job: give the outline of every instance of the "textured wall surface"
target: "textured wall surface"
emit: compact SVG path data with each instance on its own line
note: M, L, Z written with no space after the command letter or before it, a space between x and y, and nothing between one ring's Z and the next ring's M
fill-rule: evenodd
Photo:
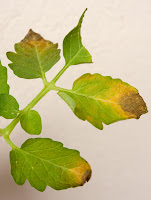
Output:
M136 87L148 105L148 110L151 110L151 5L151 0L145 0L62 0L0 0L0 58L6 67L9 62L6 57L5 52L13 50L14 43L18 42L23 38L30 28L39 33L45 38L58 43L60 48L62 48L62 42L64 37L76 24L83 11L87 6L88 10L83 21L82 32L83 43L92 55L94 63L90 65L86 64L77 66L73 66L68 69L57 84L71 89L73 81L81 75L87 72L93 73L97 72L103 75L109 75L115 78L120 78L124 81ZM41 193L30 187L28 181L22 186L17 186L10 175L9 154L10 148L1 137L0 139L0 200L25 200L29 199L44 200L56 200L60 199L69 200L89 200L93 199L98 200L143 200L151 200L151 120L150 113L144 115L138 120L133 119L116 123L109 126L105 126L103 131L98 130L88 123L78 120L65 103L53 92L46 96L35 107L42 117L43 125L43 130L42 137L49 137L55 140L59 140L67 147L77 149L81 152L81 156L85 158L91 165L93 172L90 182L81 187L62 191L56 191L48 187L45 192ZM37 94L42 87L42 80L27 80L18 78L8 69L9 78L8 80L11 87L11 92L16 98L20 104L20 109L24 108L29 101ZM18 125L13 132L11 137L14 142L19 145L29 136ZM64 64L63 56L60 62L51 70L46 74L49 81ZM3 128L9 122L1 118L0 124Z

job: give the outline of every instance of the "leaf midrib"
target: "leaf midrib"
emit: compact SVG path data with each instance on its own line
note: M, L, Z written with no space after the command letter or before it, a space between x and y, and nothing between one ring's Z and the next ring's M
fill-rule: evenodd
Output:
M42 78L44 78L44 74L45 74L43 71L43 70L39 56L38 50L36 45L34 44L35 49L37 58L39 65L39 66L41 73Z
M72 65L72 62L78 55L82 50L84 47L85 46L81 46L81 47L77 52L77 53L65 64L69 66Z
M62 168L64 170L68 170L72 171L72 167L71 169L69 168L64 167L53 163L51 162L49 161L51 160L46 160L35 155L23 150L24 149L16 149L19 150L22 152L23 151L25 154L28 154L36 158L41 160L42 163L43 161L55 166L59 168ZM23 153L22 153L23 155L23 157L25 157ZM69 156L73 155L71 154L69 155L67 155ZM55 160L54 158L53 160ZM66 157L67 157L67 156L66 156Z
M64 89L60 88L62 89L58 89L61 91L67 93L68 92L72 94L78 95L79 96L83 96L83 97L92 99L96 101L99 101L106 102L114 104L119 105L118 103L112 101L111 102L109 98L109 100L105 100L98 98L94 98L93 96L89 96L81 93L78 93L72 90L68 90ZM111 100L113 98L112 96Z

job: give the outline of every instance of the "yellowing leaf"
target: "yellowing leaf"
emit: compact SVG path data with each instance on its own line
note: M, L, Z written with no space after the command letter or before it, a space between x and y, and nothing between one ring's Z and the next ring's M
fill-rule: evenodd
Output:
M58 48L58 44L54 44L51 42L41 37L42 36L36 33L31 30L30 29L28 33L25 37L20 43L15 44L15 49L16 53L10 52L6 53L8 58L13 63L9 64L9 66L18 77L29 79L38 78L40 77L44 79L45 73L46 72L52 68L52 66L58 62L60 58L60 50L56 48Z
M83 46L81 39L81 26L84 15L87 9L83 12L83 13L81 17L77 26L72 30L68 33L64 39L63 44L63 53L66 63L66 65L70 66L71 65L75 65L85 63L92 63L92 58L90 54L87 49Z
M99 129L103 129L103 123L108 125L114 122L127 119L134 118L138 119L141 115L146 113L147 109L146 105L144 101L135 88L124 82L119 79L113 79L107 75L106 77L99 74L85 74L79 78L74 82L72 90L68 90L60 89L59 95L71 108L77 117L83 120L86 120Z
M29 139L24 143L20 149L18 148L13 149L10 153L11 172L14 179L17 184L22 185L25 183L26 179L28 179L29 183L36 189L40 191L44 191L47 185L57 190L66 189L72 187L82 186L85 182L89 180L91 175L91 169L89 164L80 156L78 151L70 149L63 147L62 143L54 141L50 139L46 138L38 138L34 139Z

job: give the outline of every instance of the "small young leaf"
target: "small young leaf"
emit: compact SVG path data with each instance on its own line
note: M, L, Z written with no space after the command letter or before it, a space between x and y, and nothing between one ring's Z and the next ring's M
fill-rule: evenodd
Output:
M9 94L9 85L7 83L7 68L3 66L2 65L0 61L0 94Z
M22 127L27 133L35 135L39 135L41 133L42 127L41 118L38 112L34 110L31 110L21 117L20 122Z
M92 63L92 59L90 54L87 50L82 44L81 39L81 33L80 35L82 21L85 13L87 9L83 12L83 13L80 19L78 24L73 30L68 33L64 39L63 44L63 54L65 59L66 65L70 66L71 65L75 65L85 63Z
M27 178L31 186L40 191L44 191L47 185L57 190L66 189L72 187L82 186L85 182L89 180L91 175L91 170L90 166L84 159L80 157L79 152L75 150L69 149L63 147L62 143L54 141L50 139L46 138L38 138L34 139L29 139L22 145L21 149L13 149L10 153L11 173L16 183L23 186Z
M42 77L40 78L44 78L44 74L49 70L59 61L60 57L60 51L58 48L58 44L54 44L51 42L41 37L42 36L36 33L31 30L30 29L28 33L25 37L20 43L15 44L15 49L16 53L10 52L7 53L7 55L8 59L13 62L8 66L13 70L13 71L15 75L16 75L21 78L32 79Z
M147 109L146 105L144 101L135 88L124 82L119 79L113 79L107 75L106 77L99 74L85 74L79 78L74 82L72 90L60 90L59 95L71 108L77 117L83 120L86 120L99 129L103 129L103 125L102 122L108 125L114 122L127 119L134 118L138 119L141 115L146 113Z
M7 119L12 119L16 117L18 113L19 109L19 107L18 103L14 97L8 94L1 94L0 97L0 116L1 116Z

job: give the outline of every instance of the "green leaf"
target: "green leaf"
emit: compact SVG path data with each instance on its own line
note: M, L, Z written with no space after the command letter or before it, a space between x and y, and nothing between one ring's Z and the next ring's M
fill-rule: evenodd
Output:
M10 153L11 173L16 183L23 186L27 178L31 186L40 191L44 191L47 185L57 190L65 189L67 188L80 186L90 179L91 174L91 170L90 166L84 159L80 157L79 152L75 150L69 149L63 147L62 143L54 141L50 139L46 138L38 138L34 139L29 139L22 145L21 149L17 148L12 150Z
M7 68L3 66L2 65L0 61L0 94L9 94L9 85L7 83Z
M7 119L12 119L16 117L18 113L19 109L19 107L18 103L14 97L10 95L9 94L9 85L7 83L7 68L3 66L2 65L0 61L0 116L1 116Z
M12 119L16 117L18 113L19 109L19 107L18 103L14 97L8 94L1 94L0 97L0 116L1 116L7 119Z
M20 120L21 126L27 133L35 135L39 135L41 133L42 127L41 118L38 112L34 110L30 110L30 111L23 115Z
M7 53L7 55L8 59L13 62L8 66L13 70L13 71L15 75L16 75L21 78L32 79L36 78L40 78L40 76L43 80L45 76L45 72L49 70L59 61L60 57L60 50L56 48L58 48L58 44L54 44L51 42L43 38L38 34L34 32L30 29L28 33L23 40L19 43L15 44L15 49L16 53L10 52Z
M85 63L92 63L92 59L90 54L87 50L83 45L81 41L81 33L80 35L81 30L81 26L84 15L87 9L83 12L83 13L80 19L78 24L73 30L68 33L64 39L63 44L63 54L65 59L66 65L70 66L71 65L75 65Z
M86 120L99 129L103 129L103 125L102 122L108 125L117 121L122 120L133 118L137 119L143 114L147 113L147 109L146 105L144 101L135 88L124 82L119 79L113 79L108 76L103 76L99 74L85 74L79 78L74 82L72 90L60 89L59 95L70 107L77 117L83 120Z

